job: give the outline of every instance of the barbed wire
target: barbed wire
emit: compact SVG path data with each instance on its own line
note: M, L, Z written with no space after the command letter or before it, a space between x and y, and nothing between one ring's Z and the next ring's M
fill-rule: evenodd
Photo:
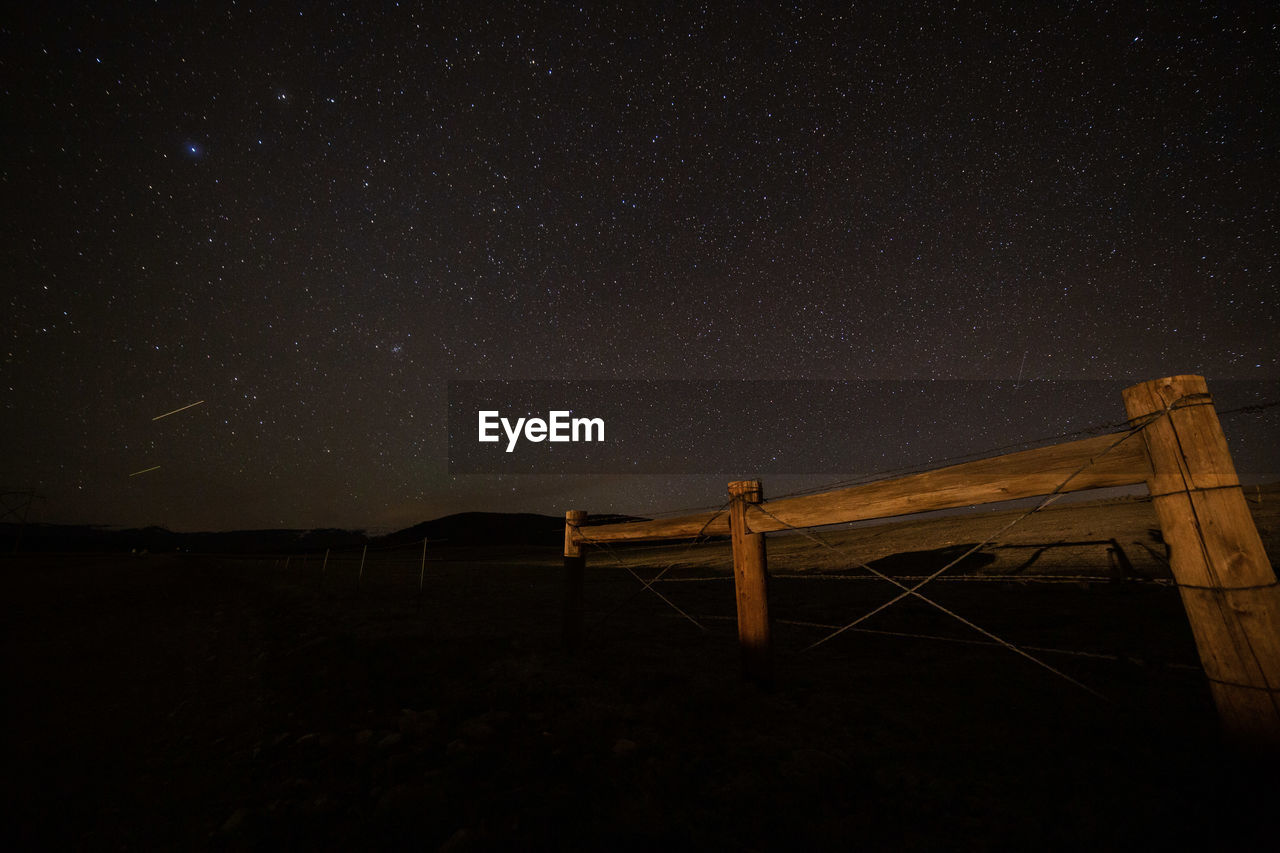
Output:
M1203 669L1198 665L1167 661L1154 661L1120 653L1100 652L1037 646L1022 646L1029 651L1127 663L1143 666L1159 666L1170 669L1197 671ZM855 633L910 639L917 639L956 644L990 647L1001 647L1000 643L986 640L970 639L940 635L866 628L853 629ZM838 626L801 620L771 619L774 624L821 629L830 629ZM699 619L710 622L721 621L736 621L737 616L699 615Z
M1036 505L1013 519L993 534L971 547L936 571L910 587L904 587L904 592L848 624L844 630L853 627L908 596L917 594L918 590L940 575L986 546L994 542L1022 521L1045 508L1062 496L1067 485L1097 460L1103 457L1139 431L1141 427L1131 430L1109 446L1099 455L1090 459L1070 474L1058 486ZM798 531L822 545L840 553L835 547L801 528L795 527L757 504L755 508L791 529ZM904 586L861 562L861 567L898 586ZM809 649L820 646L843 631L836 631L813 644Z
M1020 577L1005 575L961 575L942 578L945 573L982 549L1000 541L1011 529L1061 498L1067 486L1088 467L1174 409L1190 405L1209 405L1213 399L1206 394L1191 394L1178 398L1161 410L1136 419L1098 425L920 464L779 494L774 500L873 481L891 473L930 471L942 464L989 457L1011 448L1030 448L1045 442L1105 433L1123 425L1125 429L1107 448L1081 465L1039 502L929 575L891 576L873 568L805 528L790 524L759 504L750 505L787 529L834 553L872 575L809 573L770 575L771 579L838 580L883 580L902 590L898 595L841 626L793 620L774 620L779 624L828 630L828 634L801 650L807 652L846 632L882 635L1004 647L1096 697L1108 701L1102 694L1035 656L1044 653L1127 660L1124 656L1014 644L920 593L923 586L941 579L950 582L1069 583L1101 581L1177 585L1172 579L1082 576ZM731 579L731 573L709 577L666 577L696 549L708 543L707 529L731 506L732 499L716 507L691 507L657 513L656 517L675 515L692 510L714 509L701 528L652 578L645 579L619 555L634 556L639 552L670 551L678 546L670 542L616 548L612 541L590 539L590 524L576 527L583 544L603 551L641 585L592 624L593 630L647 590L678 614L704 632L710 630L701 622L735 617L695 617L654 587L659 583L694 582ZM908 597L916 598L981 634L986 640L956 638L865 628L861 623ZM303 557L327 554L331 561L360 554L372 556L422 549L421 541L394 543L372 543L322 551L317 548L303 552ZM1279 400L1216 412L1220 417L1259 413L1280 406ZM397 561L395 565L418 565L418 559ZM263 559L283 559L287 554L263 555Z
M893 477L905 476L965 462L1003 454L1016 449L1032 449L1072 438L1103 434L1132 426L1129 419L1104 423L1052 435L992 446L985 449L946 457L936 457L927 461L868 473L774 495L771 500L823 492ZM1280 399L1265 403L1245 405L1217 412L1219 418L1239 414L1254 414L1280 406Z
M1049 584L1054 585L1107 583L1121 585L1131 584L1161 586L1177 586L1176 581L1170 578L1136 577L1118 577L1099 575L1072 575L1068 574L1023 576L1019 575L993 574L989 575L948 575L935 578L935 582L947 583L966 582L989 583L1003 583L1019 585ZM814 572L781 574L770 572L770 580L802 580L868 582L880 579L875 576ZM727 573L720 575L685 577L669 577L661 579L662 583L710 582L733 580L733 574ZM894 577L903 582L919 581L929 576L923 575L899 575Z
M1101 435L1127 425L1127 421L1118 421L1079 429L1063 433L994 446L982 450L946 457L937 458L896 468L881 470L816 486L802 488L772 496L770 500L829 491L876 481L930 471L939 468L1001 455L1017 448L1028 450L1054 443L1060 443L1065 439L1080 436Z
M844 626L838 628L814 643L804 648L802 652L810 651L839 635L854 628L862 622L909 596L915 597L989 638L994 642L1027 659L1072 684L1104 701L1110 701L1107 697L1019 647L944 606L919 593L919 589L980 548L985 543L980 543L934 573L910 587L860 561L855 561L858 565L880 578L900 588L903 592ZM794 527L766 510L760 510L772 518L840 554L839 550L807 530ZM1020 518L1002 529L1001 533L1013 526Z
M1238 414L1253 414L1258 413L1280 406L1280 400L1276 400L1265 403L1244 405L1236 408L1217 412L1218 418Z
M855 561L861 568L903 590L900 594L823 637L802 651L809 651L845 632L856 628L860 623L909 596L915 597L953 618L982 635L1096 697L1108 701L1102 694L1014 644L920 593L920 589L982 548L993 543L1023 520L1042 510L1065 494L1065 489L1078 475L1159 418L1167 415L1176 408L1192 405L1210 405L1211 397L1207 394L1189 394L1170 402L1163 410L1128 421L1128 429L1100 453L1092 457L1072 472L1041 501L936 571L910 586L860 561ZM749 507L763 513L789 529L848 559L849 555L804 528L796 527L758 504L752 503ZM670 570L670 564L644 586L648 590ZM618 558L619 563L639 579L637 575ZM697 620L679 611L696 624ZM703 527L704 532L710 520Z
M606 541L584 538L582 542L602 549L634 578L641 583L642 587L634 592L601 617L592 623L591 630L595 630L640 594L647 590L653 593L674 610L705 632L707 628L652 586L661 579L690 551L701 544L707 529L729 506L733 499L726 501L710 515L694 538L680 553L677 558L669 563L653 578L647 581L642 578L629 566L622 561ZM591 529L574 526L579 533Z

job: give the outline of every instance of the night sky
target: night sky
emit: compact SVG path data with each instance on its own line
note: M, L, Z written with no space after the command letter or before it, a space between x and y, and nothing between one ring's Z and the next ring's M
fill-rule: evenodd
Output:
M719 503L727 476L450 475L447 461L446 390L448 379L1088 379L1127 384L1183 372L1219 379L1276 380L1280 22L1271 4L934 4L498 4L458 3L23 4L3 22L4 345L1 486L40 492L33 520L200 528L341 526L384 530L463 510L644 512ZM984 447L1124 418L1115 394L1087 413L1043 411L1035 434L982 434ZM900 441L915 464L953 455L955 439L927 420ZM765 477L766 496L800 481ZM151 418L201 399L204 404L157 421Z

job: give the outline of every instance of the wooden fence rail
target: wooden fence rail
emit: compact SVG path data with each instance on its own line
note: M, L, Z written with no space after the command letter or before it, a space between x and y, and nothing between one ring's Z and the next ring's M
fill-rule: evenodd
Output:
M565 636L571 646L581 642L582 587L585 562L583 545L710 536L732 537L740 641L747 675L763 682L772 679L769 630L765 536L768 532L874 519L1104 487L1147 484L1170 554L1170 562L1226 734L1241 744L1280 750L1280 587L1251 517L1203 376L1181 376L1154 380L1124 390L1130 430L985 459L823 493L762 502L760 481L730 482L728 511L657 520L586 527L586 512L567 512L565 538L566 591Z

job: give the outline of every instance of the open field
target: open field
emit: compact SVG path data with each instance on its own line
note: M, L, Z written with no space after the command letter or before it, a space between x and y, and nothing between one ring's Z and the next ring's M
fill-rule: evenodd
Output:
M739 679L727 543L591 551L587 587L588 648L572 658L559 651L560 563L556 549L430 549L423 597L417 597L419 555L410 549L371 554L357 591L358 552L332 556L322 576L320 555L283 561L194 556L18 556L5 561L5 846L104 849L594 848L805 849L1117 849L1166 843L1213 848L1263 839L1278 792L1274 765L1233 757L1217 742L1216 717L1175 588L1156 582L1168 576L1149 503L1119 501L1057 508L1034 515L951 571L964 575L1058 576L1070 583L940 580L922 592L1003 638L1041 650L1036 656L1106 697L1104 701L1004 648L898 636L902 633L973 641L984 638L920 602L901 602L850 632L805 653L824 630L794 623L843 624L894 594L882 580L851 580L858 560L894 575L925 576L1012 520L1008 514L965 515L823 534L844 556L797 537L769 537L778 680L773 692L750 687ZM1275 562L1280 494L1264 489L1250 505ZM658 589L705 627L704 631L640 586L624 566L645 577L669 569ZM1120 545L1128 571L1107 550Z

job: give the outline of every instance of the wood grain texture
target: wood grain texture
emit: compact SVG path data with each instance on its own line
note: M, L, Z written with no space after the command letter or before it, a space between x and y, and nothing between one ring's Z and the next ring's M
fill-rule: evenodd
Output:
M730 497L729 514L734 571L739 641L746 676L760 684L772 682L771 635L769 616L766 548L764 535L749 532L746 525L746 512L748 507L761 501L763 492L760 480L729 482L728 489Z
M890 480L879 481L831 492L770 501L748 511L747 519L751 532L765 532L911 514L1049 494L1056 489L1066 492L1146 482L1150 470L1141 441L1116 433L970 462Z
M575 534L577 529L587 521L588 513L582 510L568 510L566 513L564 557L577 557L582 556L581 539Z
M1153 466L1148 485L1170 555L1170 562L1226 734L1250 748L1261 746L1280 751L1280 590L1238 480L1223 433L1203 376L1181 375L1140 384L1124 391L1125 408L1132 422L1143 423L1152 417L1140 434Z
M824 493L770 501L748 511L747 523L751 533L889 517L1050 494L1086 464L1063 488L1063 492L1145 483L1150 473L1145 451L1136 437L1121 441L1123 432L984 459L927 472ZM728 514L722 511L640 522L622 523L583 528L578 532L577 541L602 543L729 535Z
M577 541L590 543L693 538L703 535L712 536L725 536L729 534L729 528L727 510L717 513L704 513L649 521L620 523L581 528L575 537Z

